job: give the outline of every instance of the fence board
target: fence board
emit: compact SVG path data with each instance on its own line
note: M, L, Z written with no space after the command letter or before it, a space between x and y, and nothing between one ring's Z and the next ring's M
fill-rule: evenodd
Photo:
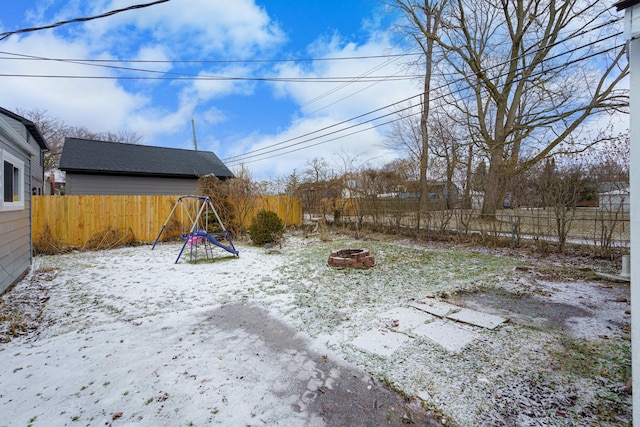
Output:
M111 228L121 231L131 230L137 242L150 242L154 241L177 200L181 196L98 196L85 195L81 196L32 196L32 227L33 239L37 240L48 228L52 238L64 245L73 246L82 246L94 235ZM250 221L261 208L275 211L286 225L302 225L302 207L299 199L291 196L265 196L256 198L253 202L248 216L243 226L248 227ZM178 222L188 221L185 215L180 214L176 215Z

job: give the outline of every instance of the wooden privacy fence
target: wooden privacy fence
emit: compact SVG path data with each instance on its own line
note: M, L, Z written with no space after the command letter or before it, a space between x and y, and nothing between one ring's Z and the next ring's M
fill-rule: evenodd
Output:
M132 234L136 242L151 242L155 240L179 196L101 196L85 195L83 196L32 196L32 233L34 242L45 235L49 238L68 246L83 246L98 234L110 230L118 230ZM251 220L260 209L274 210L286 225L293 225L297 226L302 224L302 207L299 199L291 196L261 196L244 202L242 225L247 228ZM189 221L183 214L177 213L172 224ZM241 202L232 200L232 205Z

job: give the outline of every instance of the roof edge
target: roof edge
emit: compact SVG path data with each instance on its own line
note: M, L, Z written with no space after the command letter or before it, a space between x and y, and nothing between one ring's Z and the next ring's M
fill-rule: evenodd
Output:
M619 11L632 7L640 3L640 0L623 0L614 4L614 7L616 7L616 10Z
M6 135L11 141L15 141L18 146L30 156L34 156L39 153L28 143L29 142L12 127L9 124L5 119L0 116L0 132Z
M33 122L23 117L4 108L0 107L0 113L1 113L21 122L27 129L36 141L40 147L44 150L49 150L49 147L46 141L40 132L36 124Z

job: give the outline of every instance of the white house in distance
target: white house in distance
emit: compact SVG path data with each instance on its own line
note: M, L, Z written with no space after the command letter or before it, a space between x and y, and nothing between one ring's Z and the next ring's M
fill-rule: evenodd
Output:
M607 191L600 192L598 195L599 209L614 212L630 212L630 192L629 185L625 184Z

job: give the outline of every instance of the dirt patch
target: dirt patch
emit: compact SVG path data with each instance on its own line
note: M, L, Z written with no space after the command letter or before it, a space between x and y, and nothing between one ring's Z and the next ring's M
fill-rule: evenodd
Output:
M568 326L567 320L576 317L585 317L589 316L589 311L584 308L564 303L555 303L533 296L514 293L498 289L492 289L484 292L470 293L465 293L458 295L452 299L455 304L465 307L503 316L516 323L540 328L547 327L564 328Z
M309 347L309 342L288 326L274 317L266 310L254 305L242 303L224 305L209 317L212 329L232 331L241 329L262 343L274 353L274 357L287 360L288 374L283 373L278 384L273 385L275 392L285 401L290 401L297 412L309 412L309 420L322 421L322 425L331 426L376 426L380 425L397 426L412 424L427 426L443 426L436 418L423 409L417 401L406 399L366 373L336 362L332 357L318 353ZM264 355L256 354L245 357L267 357Z
M532 279L525 284L521 283L514 286L497 288L471 293L461 293L451 298L454 304L509 318L511 322L538 328L553 328L565 330L569 336L588 338L611 338L615 337L628 339L630 324L630 290L628 285L608 282L596 282L569 280L552 282Z
M26 336L34 340L37 335L33 333L43 324L42 313L44 306L49 299L49 289L56 273L53 269L41 269L34 272L8 292L0 297L0 343L6 343L17 337Z

